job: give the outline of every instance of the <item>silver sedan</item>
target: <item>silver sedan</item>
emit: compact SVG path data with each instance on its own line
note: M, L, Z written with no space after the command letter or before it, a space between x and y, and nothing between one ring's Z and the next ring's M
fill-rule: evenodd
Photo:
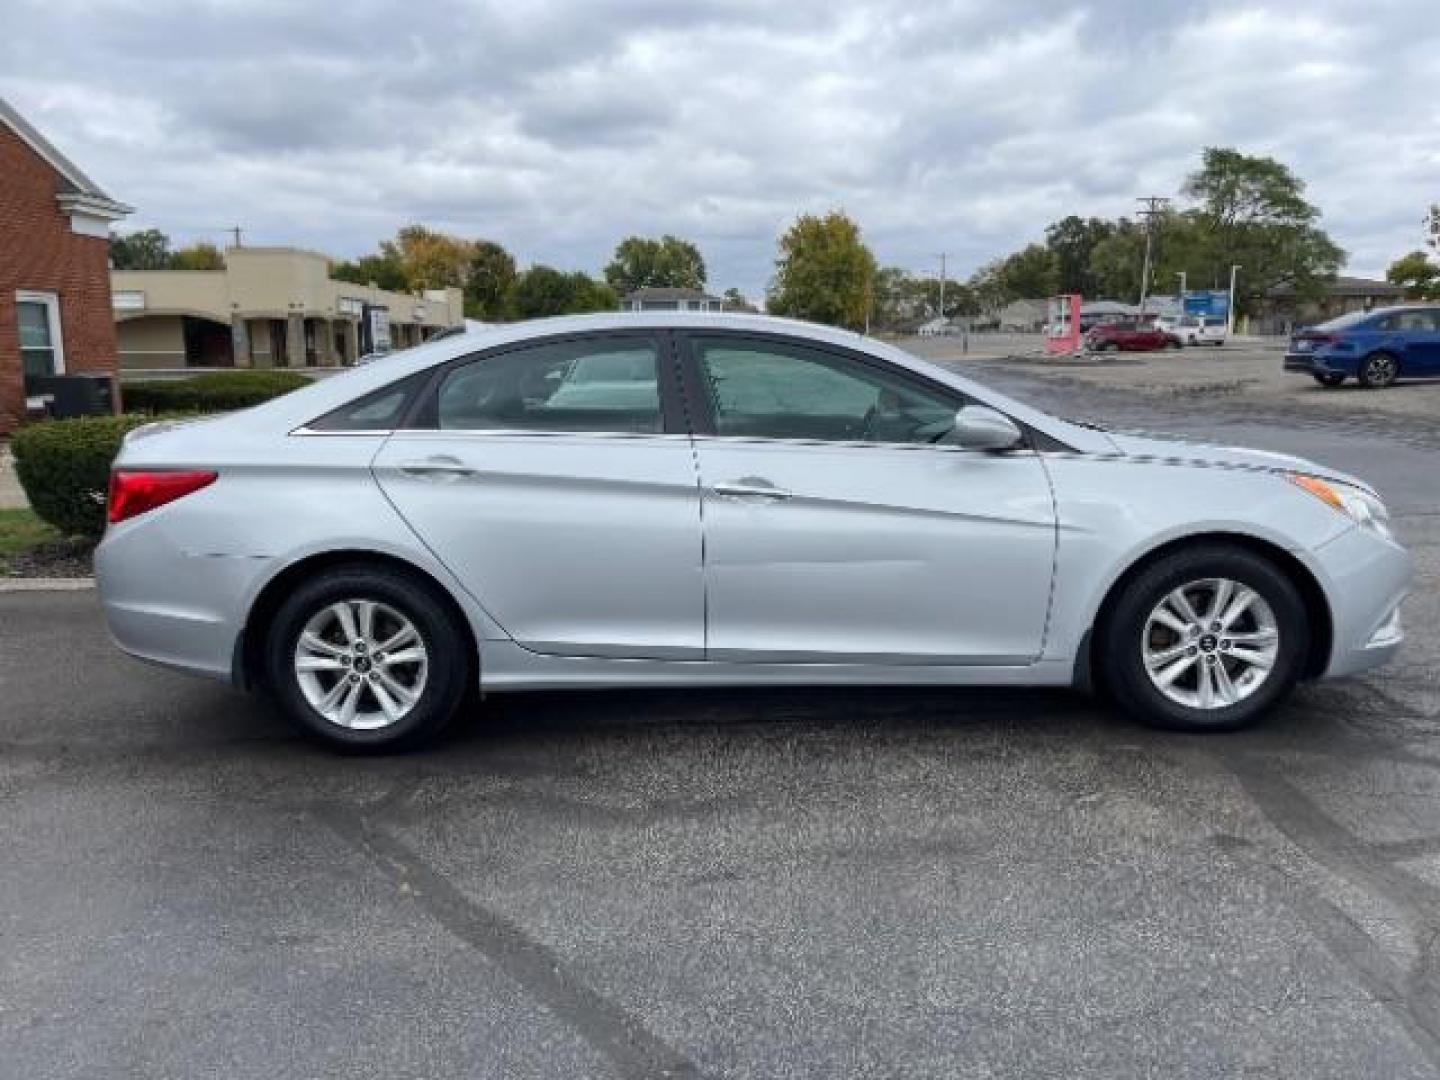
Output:
M1235 729L1266 712L1302 678L1345 676L1381 664L1397 650L1410 565L1374 492L1360 481L1296 458L1108 432L1059 420L879 342L813 325L749 316L671 313L588 316L509 325L428 344L237 414L137 429L116 460L97 570L107 621L121 648L150 661L269 691L303 730L351 749L415 745L450 721L471 691L655 685L826 684L1096 686L1146 722L1187 730Z

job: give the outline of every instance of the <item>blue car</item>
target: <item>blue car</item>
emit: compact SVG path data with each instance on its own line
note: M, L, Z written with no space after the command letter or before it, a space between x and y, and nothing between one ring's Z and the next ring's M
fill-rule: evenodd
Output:
M1405 306L1350 313L1294 334L1284 360L1284 370L1311 374L1323 387L1339 387L1348 378L1355 378L1363 388L1377 388L1391 385L1400 377L1440 377L1440 306Z

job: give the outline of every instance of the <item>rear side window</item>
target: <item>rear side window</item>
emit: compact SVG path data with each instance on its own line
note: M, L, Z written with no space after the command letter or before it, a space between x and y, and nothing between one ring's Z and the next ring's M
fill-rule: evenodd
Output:
M654 339L642 337L613 338L550 342L482 358L453 370L440 385L434 411L438 428L455 430L525 430L563 432L650 433L662 431L658 370L659 354Z
M311 430L326 431L390 431L401 425L415 396L429 377L430 372L422 372L375 391L312 422L308 426Z

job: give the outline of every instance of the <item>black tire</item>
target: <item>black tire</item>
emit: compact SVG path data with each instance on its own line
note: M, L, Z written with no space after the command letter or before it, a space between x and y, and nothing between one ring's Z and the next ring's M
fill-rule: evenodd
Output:
M1232 731L1253 723L1290 692L1301 673L1310 644L1305 607L1296 585L1273 562L1246 548L1216 542L1180 550L1148 566L1124 586L1096 636L1098 673L1119 704L1131 715L1150 726L1188 732ZM1248 695L1232 705L1202 708L1182 704L1166 696L1147 673L1144 654L1146 627L1151 613L1166 595L1188 583L1222 577L1254 589L1272 610L1279 637L1277 654L1266 678ZM1200 654L1198 661L1209 661L1208 654Z
M1173 336L1168 338L1165 347L1172 350L1180 350L1183 344L1179 338Z
M1342 374L1331 373L1323 374L1313 374L1315 381L1323 387L1332 389L1340 386L1344 383L1346 376Z
M1361 363L1357 376L1359 384L1366 389L1384 388L1393 385L1398 377L1400 369L1399 359L1391 353L1381 351L1368 355Z
M383 753L415 748L438 734L455 715L468 690L475 662L462 621L432 584L419 575L375 565L355 564L329 568L296 588L275 613L268 630L264 653L268 685L290 720L304 733L347 752ZM309 620L339 601L374 601L409 621L421 640L426 656L424 684L409 711L384 727L368 730L348 728L326 718L307 698L295 668L296 645ZM379 707L374 691L366 690L364 701ZM353 670L348 676L325 673L324 679L354 678Z

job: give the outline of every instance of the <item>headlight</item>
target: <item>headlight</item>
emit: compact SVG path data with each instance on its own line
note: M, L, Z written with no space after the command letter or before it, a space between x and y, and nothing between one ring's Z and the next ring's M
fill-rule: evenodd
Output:
M1304 474L1288 474L1288 479L1360 525L1387 539L1392 539L1388 512L1381 501L1369 493L1357 487Z

